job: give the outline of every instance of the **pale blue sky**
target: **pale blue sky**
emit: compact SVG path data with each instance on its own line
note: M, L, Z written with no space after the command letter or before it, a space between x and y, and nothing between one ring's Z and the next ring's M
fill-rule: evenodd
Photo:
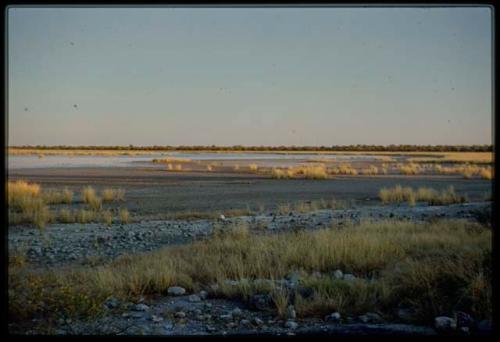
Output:
M433 144L492 144L491 85L491 9L487 7L451 8L30 8L12 7L8 9L9 97L9 145L37 144L100 145L236 145Z

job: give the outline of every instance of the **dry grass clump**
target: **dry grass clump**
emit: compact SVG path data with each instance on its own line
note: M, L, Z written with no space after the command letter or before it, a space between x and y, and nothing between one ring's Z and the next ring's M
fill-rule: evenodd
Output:
M382 188L379 192L379 197L384 204L389 203L395 203L408 202L408 204L413 206L417 202L426 202L430 205L446 205L458 203L463 203L467 201L467 197L456 194L453 186L451 186L440 193L434 189L422 187L415 191L410 187L402 187L398 184L393 188Z
M235 171L239 171L240 169L240 168L239 164L235 164L237 165L234 165L233 170Z
M258 170L258 165L256 164L251 164L248 166L249 170L254 172Z
M79 209L81 210L77 210L75 214L76 220L79 223L87 223L96 222L97 220L97 214L99 213L94 210L93 210Z
M307 179L324 179L328 178L326 168L324 164L318 164L320 165L309 166L305 166L294 169L293 171L295 175L302 175Z
M490 180L493 179L493 172L491 168L487 169L486 168L482 168L479 172L479 175L481 178Z
M64 188L63 190L59 192L60 191L51 190L47 191L42 194L44 202L48 204L70 204L72 203L74 192L68 189L69 188Z
M379 168L374 165L368 165L370 166L366 169L364 169L360 172L365 175L375 175L379 173Z
M439 174L459 174L464 176L464 178L469 179L475 177L479 177L485 179L492 179L493 174L491 166L480 166L473 164L466 164L458 165L447 167L437 164L438 165L434 165L434 171Z
M7 185L7 193L8 203L9 207L22 207L25 203L34 198L38 197L40 193L40 187L38 184L30 183L21 180L16 182L9 181Z
M214 167L210 165L207 165L207 171L211 172L212 171L214 170Z
M53 218L41 194L41 187L37 184L30 183L23 181L10 182L10 180L7 184L7 201L9 208L9 223L15 224L26 223L35 224L40 229L44 229L46 224Z
M410 163L406 164L400 164L396 165L396 169L403 174L408 175L415 175L421 173L422 169L420 166L420 165L413 163Z
M113 215L109 209L105 210L104 210L100 213L100 217L101 221L109 226L111 226L111 225L113 221Z
M327 170L324 164L317 165L310 165L291 167L285 170L286 169L273 168L271 171L271 175L273 178L280 179L298 178L315 179L324 179L328 178Z
M381 172L384 174L388 174L389 169L389 165L385 163L382 163L381 168Z
M329 173L333 174L350 175L357 175L358 173L358 171L349 164L345 163L347 164L341 164L337 167L335 167L329 170Z
M285 215L291 212L304 213L326 209L344 209L348 208L353 205L347 201L334 199L329 200L319 199L321 200L306 201L302 201L292 204L288 203L279 205L277 207L277 213L281 215Z
M125 199L125 190L123 189L113 189L107 188L109 189L104 189L102 192L102 201L105 202L120 201L124 201Z
M321 277L301 277L300 284L312 289L313 296L304 297L298 292L294 293L296 310L299 317L318 316L337 310L345 315L373 312L389 313L400 304L408 305L419 313L419 321L430 322L438 315L451 314L455 310L470 312L478 319L491 318L491 229L478 224L465 221L439 221L431 223L416 223L404 221L388 221L375 223L364 223L341 230L326 229L267 235L250 234L246 225L238 225L220 230L210 239L133 256L122 256L108 264L98 267L83 267L77 270L49 270L42 272L15 269L9 270L9 318L29 320L36 316L49 317L55 313L89 316L93 314L92 308L101 308L104 300L111 295L128 300L134 300L142 295L163 294L169 286L182 286L192 292L216 283L219 287L212 295L240 298L246 300L254 293L271 293L277 308L284 312L289 296L279 288L255 284L254 279L281 279L290 272L301 271L309 275L316 271L323 272ZM353 274L359 279L349 282L333 279L329 274L337 269ZM227 285L227 279L240 280L237 286ZM82 301L82 294L90 294L89 302ZM370 276L374 277L373 283L362 278Z
M393 188L382 188L379 192L379 197L383 203L396 203L407 202L411 205L414 205L416 200L414 190L410 187L402 187L401 185L397 185Z
M128 210L124 208L121 208L119 211L119 217L121 222L125 224L129 223L130 219L130 215Z
M76 216L70 209L66 208L61 208L59 211L58 216L58 220L62 223L72 223L76 222Z
M176 164L175 166L175 170L178 171L182 171L182 164Z
M442 191L440 195L433 198L428 201L429 205L446 205L458 203L463 203L467 201L467 197L456 194L454 189L453 186L451 186L445 190Z
M90 186L86 186L82 191L82 198L83 202L89 206L92 210L100 210L102 206L102 200L96 194L95 189Z

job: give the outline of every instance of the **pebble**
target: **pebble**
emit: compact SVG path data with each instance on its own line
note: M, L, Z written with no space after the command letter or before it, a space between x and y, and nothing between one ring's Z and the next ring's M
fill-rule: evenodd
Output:
M298 326L299 325L295 322L291 320L289 320L285 323L285 327L291 329L296 329Z
M242 315L242 310L240 308L236 308L232 310L231 313L232 316L238 317Z
M440 317L435 317L434 324L436 330L441 331L451 331L456 329L456 323L454 319L450 317L444 316L438 316Z
M340 322L341 317L340 313L336 312L334 312L325 317L325 321L328 321L336 323Z
M192 296L191 294L188 298L189 301L192 302L200 302L201 300L201 299L198 295L194 294Z
M336 270L333 274L334 278L337 279L343 279L343 272L340 270Z
M169 295L178 296L182 295L186 293L186 290L184 288L177 286L173 286L168 288L167 292Z
M149 306L145 305L147 304L136 304L133 309L136 311L145 311L149 310Z
M245 327L247 327L251 326L251 324L250 320L246 319L242 319L240 322L240 326L241 325Z

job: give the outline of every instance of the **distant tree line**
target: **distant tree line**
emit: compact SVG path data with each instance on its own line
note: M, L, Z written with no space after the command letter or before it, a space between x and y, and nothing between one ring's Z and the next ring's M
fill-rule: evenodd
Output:
M374 151L389 152L486 152L493 152L493 145L361 145L357 145L310 146L244 146L240 145L228 146L218 146L214 145L208 146L203 146L199 145L195 146L157 146L136 146L132 145L126 146L67 146L63 145L53 146L38 145L34 146L27 145L21 146L13 146L10 148L19 149L64 150L124 150L129 151L133 150L138 151L357 151L370 152Z

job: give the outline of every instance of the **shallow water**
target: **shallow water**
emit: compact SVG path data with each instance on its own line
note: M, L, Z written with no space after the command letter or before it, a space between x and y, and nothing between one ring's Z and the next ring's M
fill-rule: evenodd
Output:
M41 158L36 155L8 155L7 162L9 169L40 168L63 167L129 167L138 166L138 163L143 164L148 164L155 158L175 157L180 158L188 158L194 160L273 160L277 161L282 160L308 160L312 159L338 161L368 161L375 160L376 156L368 155L337 155L331 154L327 155L309 154L289 154L267 153L182 153L172 152L170 153L162 153L131 156L126 155L108 156L85 156L47 155Z

